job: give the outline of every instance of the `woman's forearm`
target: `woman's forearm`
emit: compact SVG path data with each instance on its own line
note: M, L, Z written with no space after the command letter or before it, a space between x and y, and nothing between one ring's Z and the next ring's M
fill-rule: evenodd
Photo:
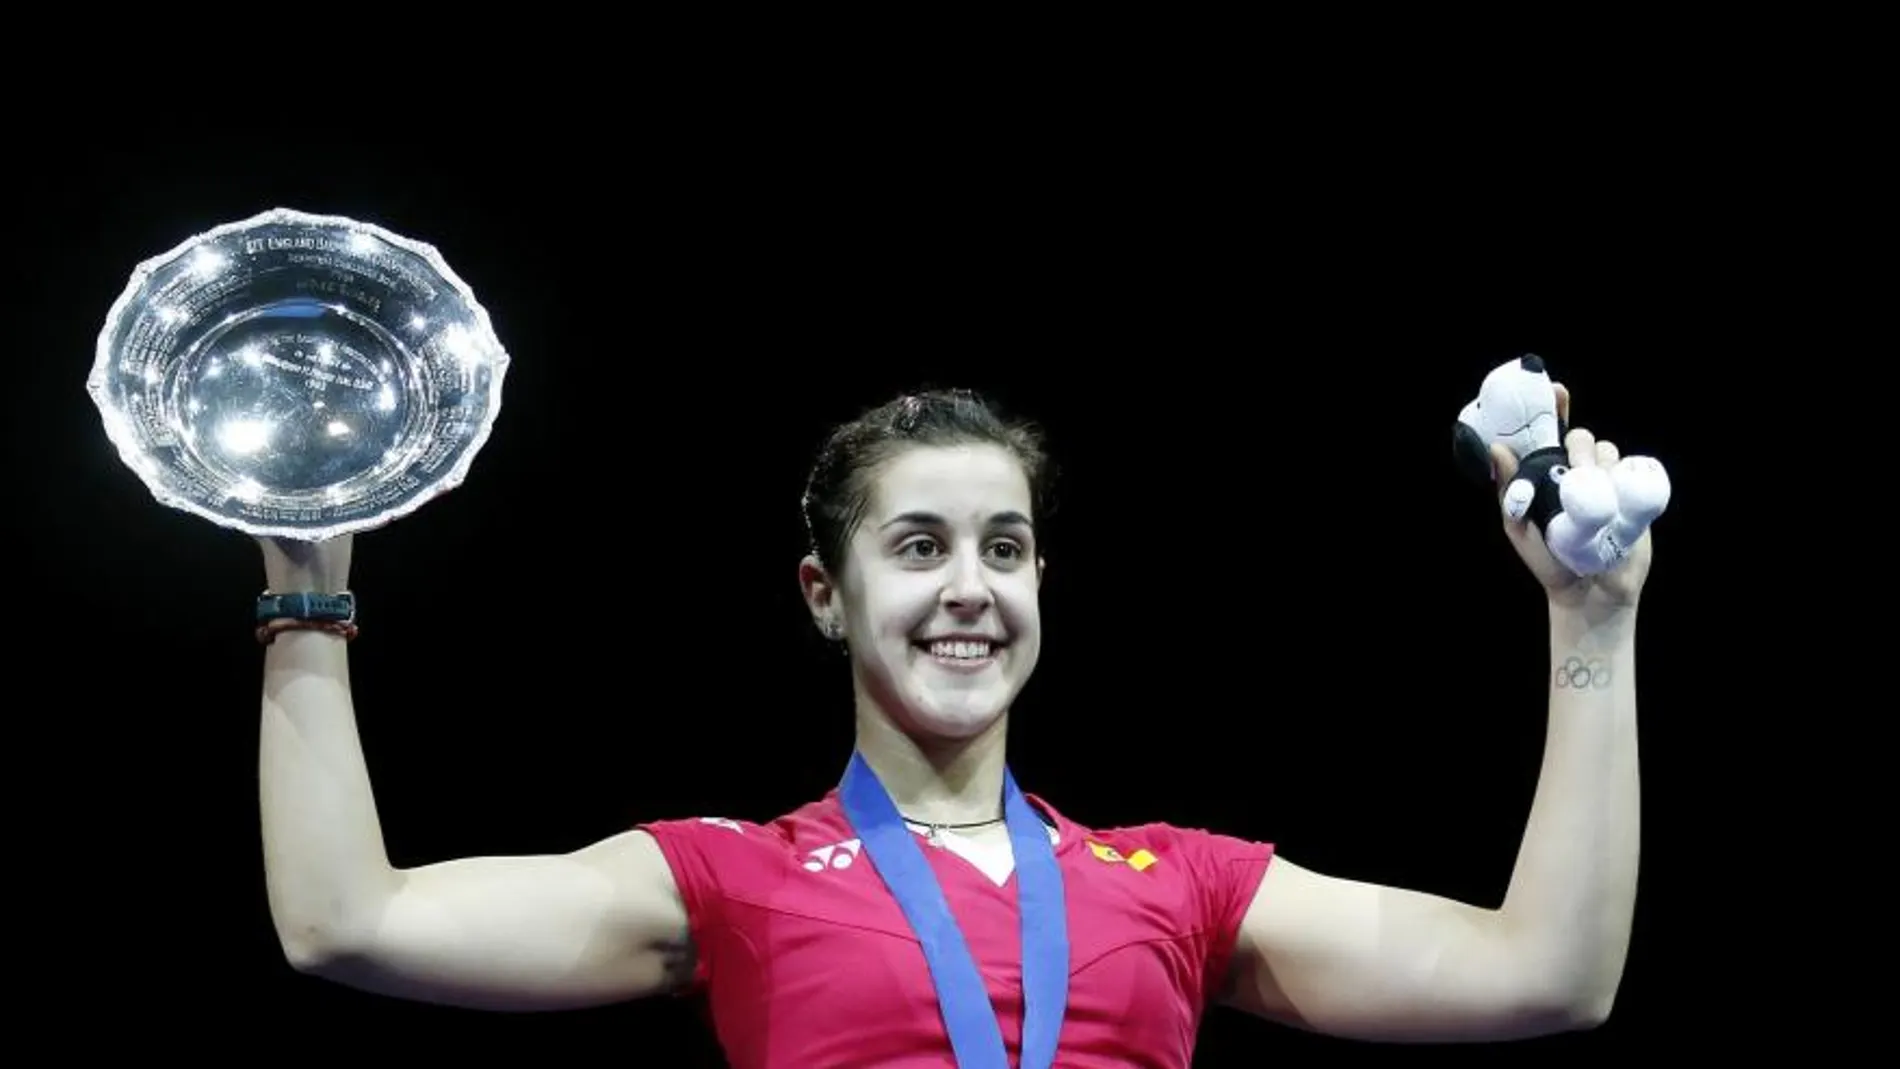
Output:
M1551 674L1548 695L1548 727L1543 763L1524 838L1501 913L1511 941L1525 953L1534 973L1548 978L1578 1012L1595 1021L1607 1015L1623 971L1635 902L1640 842L1640 818L1635 675L1635 608L1588 616L1580 610L1552 606L1550 614Z
M322 632L294 631L279 635L265 653L259 769L263 849L271 914L288 958L301 968L311 965L352 938L351 926L373 923L398 882L389 864L356 723L349 680L346 643L342 638Z

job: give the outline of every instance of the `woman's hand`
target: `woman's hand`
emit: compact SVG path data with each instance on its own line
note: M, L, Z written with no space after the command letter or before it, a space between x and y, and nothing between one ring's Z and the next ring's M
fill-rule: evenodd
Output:
M1581 612L1593 620L1624 610L1634 609L1649 571L1653 553L1652 534L1646 531L1631 549L1630 554L1611 571L1581 578L1556 560L1547 549L1539 531L1526 520L1513 521L1507 515L1503 520L1506 535L1537 580L1544 586L1554 608ZM1566 434L1565 443L1571 467L1612 466L1620 457L1617 447L1609 441L1598 441L1589 430L1574 427ZM1491 448L1502 516L1502 492L1517 470L1516 458L1501 444ZM1556 385L1560 421L1569 424L1569 392L1561 385Z

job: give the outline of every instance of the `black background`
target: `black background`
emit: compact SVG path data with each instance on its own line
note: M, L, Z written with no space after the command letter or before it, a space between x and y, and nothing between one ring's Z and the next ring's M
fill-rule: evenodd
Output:
M30 782L28 914L43 998L95 1014L81 1046L132 1033L158 1050L253 1052L258 1028L297 1049L361 1042L459 1053L603 1046L640 1064L721 1064L692 1006L666 1001L551 1016L486 1015L395 1003L296 976L285 967L266 914L256 824L255 744L260 655L246 623L263 575L249 540L157 505L112 453L83 389L97 330L135 263L211 226L278 205L361 217L435 244L485 302L512 357L500 421L465 486L393 526L358 537L353 577L365 627L351 654L363 732L392 858L405 866L471 853L564 851L654 816L772 817L835 784L850 743L846 666L809 627L795 583L803 470L826 425L917 384L970 384L1044 423L1066 475L1049 529L1045 659L1016 715L1012 762L1026 786L1094 826L1161 820L1272 840L1304 866L1495 904L1508 878L1543 744L1546 631L1541 595L1498 531L1489 491L1460 483L1450 464L1450 423L1487 368L1524 350L1542 353L1573 393L1575 422L1669 465L1678 496L1662 522L1640 633L1646 851L1635 939L1616 1015L1599 1031L1535 1044L1603 1059L1709 1026L1695 992L1721 935L1702 890L1722 809L1700 727L1686 715L1713 651L1700 646L1727 563L1705 539L1721 406L1703 361L1745 332L1746 304L1703 270L1747 245L1688 154L1635 175L1606 155L1550 153L1561 187L1493 140L1451 148L1435 133L1400 130L1259 157L1260 140L1154 129L927 136L823 129L783 115L751 124L573 140L552 131L331 143L288 152L283 139L196 141L134 132L46 152L17 248L15 495L29 521L15 674L42 738L16 749L16 788ZM1196 1065L1222 1066L1369 1051L1214 1011ZM1430 1049L1388 1049L1386 1061L1444 1055Z

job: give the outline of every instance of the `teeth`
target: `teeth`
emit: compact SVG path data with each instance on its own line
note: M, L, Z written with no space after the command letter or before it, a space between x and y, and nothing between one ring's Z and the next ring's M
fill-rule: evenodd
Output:
M931 644L930 651L933 656L950 659L983 659L991 655L991 643L984 641L940 641Z

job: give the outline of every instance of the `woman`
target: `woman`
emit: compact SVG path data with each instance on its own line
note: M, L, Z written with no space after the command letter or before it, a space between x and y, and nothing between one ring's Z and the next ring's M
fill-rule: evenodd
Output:
M719 1039L734 1066L1188 1066L1203 1007L1217 1001L1297 1027L1343 1036L1397 1041L1498 1040L1593 1026L1608 1014L1624 962L1638 865L1633 627L1650 541L1613 574L1580 581L1555 564L1533 532L1506 521L1507 534L1548 593L1553 662L1593 664L1590 676L1560 670L1551 687L1547 755L1517 865L1501 908L1487 910L1416 892L1337 879L1301 868L1263 844L1161 824L1111 830L1086 828L1017 786L1004 759L1010 705L1036 666L1040 642L1038 518L1049 471L1036 435L962 392L903 397L835 431L814 466L804 503L813 544L799 571L813 622L851 655L857 742L839 789L767 825L717 819L653 822L564 856L471 858L398 871L386 859L352 714L345 653L353 625L326 619L321 596L347 590L350 540L293 548L268 542L261 794L270 905L288 959L300 970L372 992L469 1007L554 1010L690 989L706 993ZM1566 441L1575 465L1611 462L1616 449L1576 429Z

